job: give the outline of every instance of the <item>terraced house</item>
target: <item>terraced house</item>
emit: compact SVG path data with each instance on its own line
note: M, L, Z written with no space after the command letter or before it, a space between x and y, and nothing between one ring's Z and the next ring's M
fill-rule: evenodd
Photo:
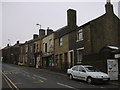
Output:
M19 60L19 46L20 44L18 40L12 47L10 44L6 44L8 45L6 47L2 49L2 52L3 62L14 64L17 64Z
M30 40L25 43L20 45L20 56L19 61L30 66L34 66L38 68L39 66L44 67L51 67L55 66L57 68L61 70L65 70L71 67L72 66L79 64L89 64L97 67L102 70L106 72L107 68L107 59L114 58L114 54L116 53L120 53L120 49L116 50L114 49L117 49L113 47L119 47L120 45L120 20L114 13L113 6L109 0L108 0L105 5L105 14L84 24L80 26L76 26L76 10L70 9L67 10L67 25L59 29L54 32L49 27L46 31L46 35L44 29L40 29L39 31L39 35L35 34L33 35L33 39ZM14 62L8 59L12 58L10 56L12 52L10 54L6 54L10 52L8 49L10 47L5 47L3 55L4 55L3 59L13 63ZM7 53L6 50L8 50L9 51ZM119 63L119 67L120 69L120 65Z
M55 58L56 66L60 69L64 70L68 68L69 66L70 68L71 63L73 63L71 59L68 58L73 56L73 55L72 51L68 52L69 50L69 44L73 42L69 41L69 33L77 28L76 21L76 11L72 9L69 9L67 12L67 25L59 29L55 32Z
M24 43L19 45L19 50L20 48L19 52L20 50L19 59L19 64L23 65L27 65L28 61L28 46L27 41Z
M54 66L54 34L53 30L52 30L48 28L47 31L47 35L46 36L42 38L41 44L42 52L42 66L45 67L49 67Z
M113 54L112 51L112 47L116 46L116 47L120 46L120 19L114 14L113 5L112 6L111 2L107 2L105 6L106 13L101 16L84 24L84 25L79 26L76 30L69 33L69 42L73 42L69 44L69 52L73 52L73 54L70 60L71 60L71 63L73 59L73 65L80 64L90 64L95 66L99 68L104 71L108 70L107 69L107 59L114 58L114 52ZM102 49L106 47L110 48L108 49L110 50ZM118 53L120 53L119 51ZM113 57L111 57L112 55Z

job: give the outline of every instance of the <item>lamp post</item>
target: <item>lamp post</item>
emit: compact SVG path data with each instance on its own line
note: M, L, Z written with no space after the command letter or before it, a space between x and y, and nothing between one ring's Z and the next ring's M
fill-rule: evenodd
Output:
M12 40L8 39L8 43L11 47L11 41Z
M35 24L39 26L40 26L40 30L41 29L41 25L40 24Z

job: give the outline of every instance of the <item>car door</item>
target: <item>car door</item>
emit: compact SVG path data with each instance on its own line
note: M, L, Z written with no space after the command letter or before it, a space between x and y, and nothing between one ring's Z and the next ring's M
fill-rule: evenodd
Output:
M78 66L74 66L72 69L72 72L73 78L78 78L78 74L79 70L78 71Z
M80 66L78 70L79 70L79 71L78 75L79 79L84 80L86 80L87 74L85 69L81 66Z

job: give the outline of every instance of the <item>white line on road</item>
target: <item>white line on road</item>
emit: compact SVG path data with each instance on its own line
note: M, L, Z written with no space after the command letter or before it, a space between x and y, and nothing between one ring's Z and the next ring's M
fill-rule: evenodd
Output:
M37 78L33 77L31 78L35 79Z
M34 74L33 76L38 77L44 80L48 80L45 78Z
M22 69L23 72L29 74L29 73L23 70Z
M39 76L38 77L44 80L48 80L46 78Z
M30 75L25 75L28 77L30 77Z
M65 87L70 88L77 90L79 90L71 86L67 85L57 82L57 84Z

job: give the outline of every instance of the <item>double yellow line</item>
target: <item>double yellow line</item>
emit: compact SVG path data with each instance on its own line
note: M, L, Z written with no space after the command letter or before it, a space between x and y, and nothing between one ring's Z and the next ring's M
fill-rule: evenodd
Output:
M2 72L3 76L7 83L10 87L11 89L12 87L12 86L16 89L16 90L20 90L19 89L8 77ZM11 83L12 85L11 87Z

